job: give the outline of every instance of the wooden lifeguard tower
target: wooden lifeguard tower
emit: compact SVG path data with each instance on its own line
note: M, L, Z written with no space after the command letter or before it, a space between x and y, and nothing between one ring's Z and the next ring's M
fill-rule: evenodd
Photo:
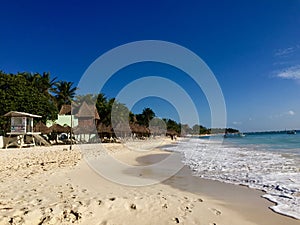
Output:
M11 129L9 133L7 133L8 137L4 143L4 147L6 148L10 146L15 146L20 148L26 146L35 146L35 139L36 139L43 143L45 140L40 136L41 132L34 132L33 127L33 119L36 118L41 118L42 116L32 114L23 112L12 111L7 113L3 116L10 117L11 117Z

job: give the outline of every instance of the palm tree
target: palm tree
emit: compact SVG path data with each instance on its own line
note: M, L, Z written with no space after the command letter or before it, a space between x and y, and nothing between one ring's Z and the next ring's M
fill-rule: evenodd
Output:
M74 101L77 105L81 105L84 101L85 102L89 105L95 105L97 101L98 97L98 95L94 94L87 94L85 95L77 95Z
M154 111L150 108L144 108L142 114L138 114L137 113L136 118L139 124L144 126L149 127L149 123L155 116L155 115Z
M54 89L54 85L55 87L57 77L54 77L52 80L49 72L45 72L39 77L38 82L38 86L39 90L47 95L50 95L50 91L51 93Z
M150 120L152 120L155 116L155 115L154 111L150 108L144 108L142 114L143 114L145 119L146 119L147 124L149 125Z
M35 74L28 72L20 72L16 75L21 76L23 76L26 80L33 84L34 84L37 76L37 74Z
M22 76L34 86L42 93L43 93L47 96L49 96L52 91L57 79L56 77L52 79L51 80L50 73L48 72L43 72L43 74L37 73L21 72L23 73L18 73L18 75Z
M76 87L73 87L74 82L60 81L54 84L55 87L53 91L55 94L57 105L59 110L63 104L71 105L72 99L75 97L75 93L77 89Z

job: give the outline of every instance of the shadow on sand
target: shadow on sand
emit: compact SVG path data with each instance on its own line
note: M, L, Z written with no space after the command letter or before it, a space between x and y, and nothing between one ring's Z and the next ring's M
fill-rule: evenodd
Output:
M194 176L188 166L184 166L180 161L182 165L178 172L164 180L160 181L161 177L157 171L154 171L158 176L157 182L185 192L189 192L201 196L207 196L219 201L225 202L225 205L243 214L245 218L252 220L254 214L257 221L265 221L265 224L272 224L267 221L274 221L275 217L278 225L283 225L288 221L290 225L298 222L295 219L272 212L269 208L273 203L261 197L265 193L261 191L252 189L245 186L229 184L218 181L209 180ZM141 156L136 159L141 165L149 165L149 163L154 163L163 162L169 155L174 153L166 152L167 154L163 153L153 154ZM148 175L152 172L148 169L146 174L140 173L138 177L147 179ZM130 170L122 171L126 174L131 174L133 175ZM181 158L180 153L179 156L179 161ZM160 172L164 174L164 171Z

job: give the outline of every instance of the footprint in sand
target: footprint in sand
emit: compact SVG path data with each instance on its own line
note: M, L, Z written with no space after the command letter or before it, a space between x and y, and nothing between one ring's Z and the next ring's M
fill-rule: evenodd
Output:
M191 209L195 206L193 205L190 206L192 207L186 206L185 209L186 212L190 212L191 214L192 210Z
M117 199L114 197L108 199L111 201L115 201Z
M218 210L213 208L210 208L210 209L214 214L218 216L221 215L221 211Z
M193 202L203 202L203 200L199 198L200 199L198 199Z
M179 221L180 223L179 218L176 217L172 219L176 222L174 223L179 223Z
M25 222L23 217L21 217L17 215L18 216L11 217L9 221L7 222L10 224L21 224Z
M130 208L134 210L136 210L136 205L135 204L131 204Z
M77 195L72 195L71 198L73 199L77 198Z

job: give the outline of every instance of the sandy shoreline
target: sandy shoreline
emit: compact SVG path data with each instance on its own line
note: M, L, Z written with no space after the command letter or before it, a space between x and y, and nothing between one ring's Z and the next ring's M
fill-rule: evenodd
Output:
M190 170L185 166L177 174L166 180L152 185L137 187L121 185L104 178L93 170L82 157L78 145L72 150L62 150L68 146L53 146L51 147L38 147L27 149L14 149L0 150L0 224L103 224L198 224L216 225L223 224L241 224L288 225L299 224L299 221L273 212L267 208L273 204L260 197L262 192L240 186L202 179L192 176ZM167 157L170 153L157 149L149 151L132 151L120 144L102 144L110 155L121 162L136 166L153 164ZM170 144L167 140L158 145ZM124 177L134 175L123 173ZM93 148L97 149L100 145L94 145ZM143 145L139 141L136 145ZM101 160L106 157L99 156Z

